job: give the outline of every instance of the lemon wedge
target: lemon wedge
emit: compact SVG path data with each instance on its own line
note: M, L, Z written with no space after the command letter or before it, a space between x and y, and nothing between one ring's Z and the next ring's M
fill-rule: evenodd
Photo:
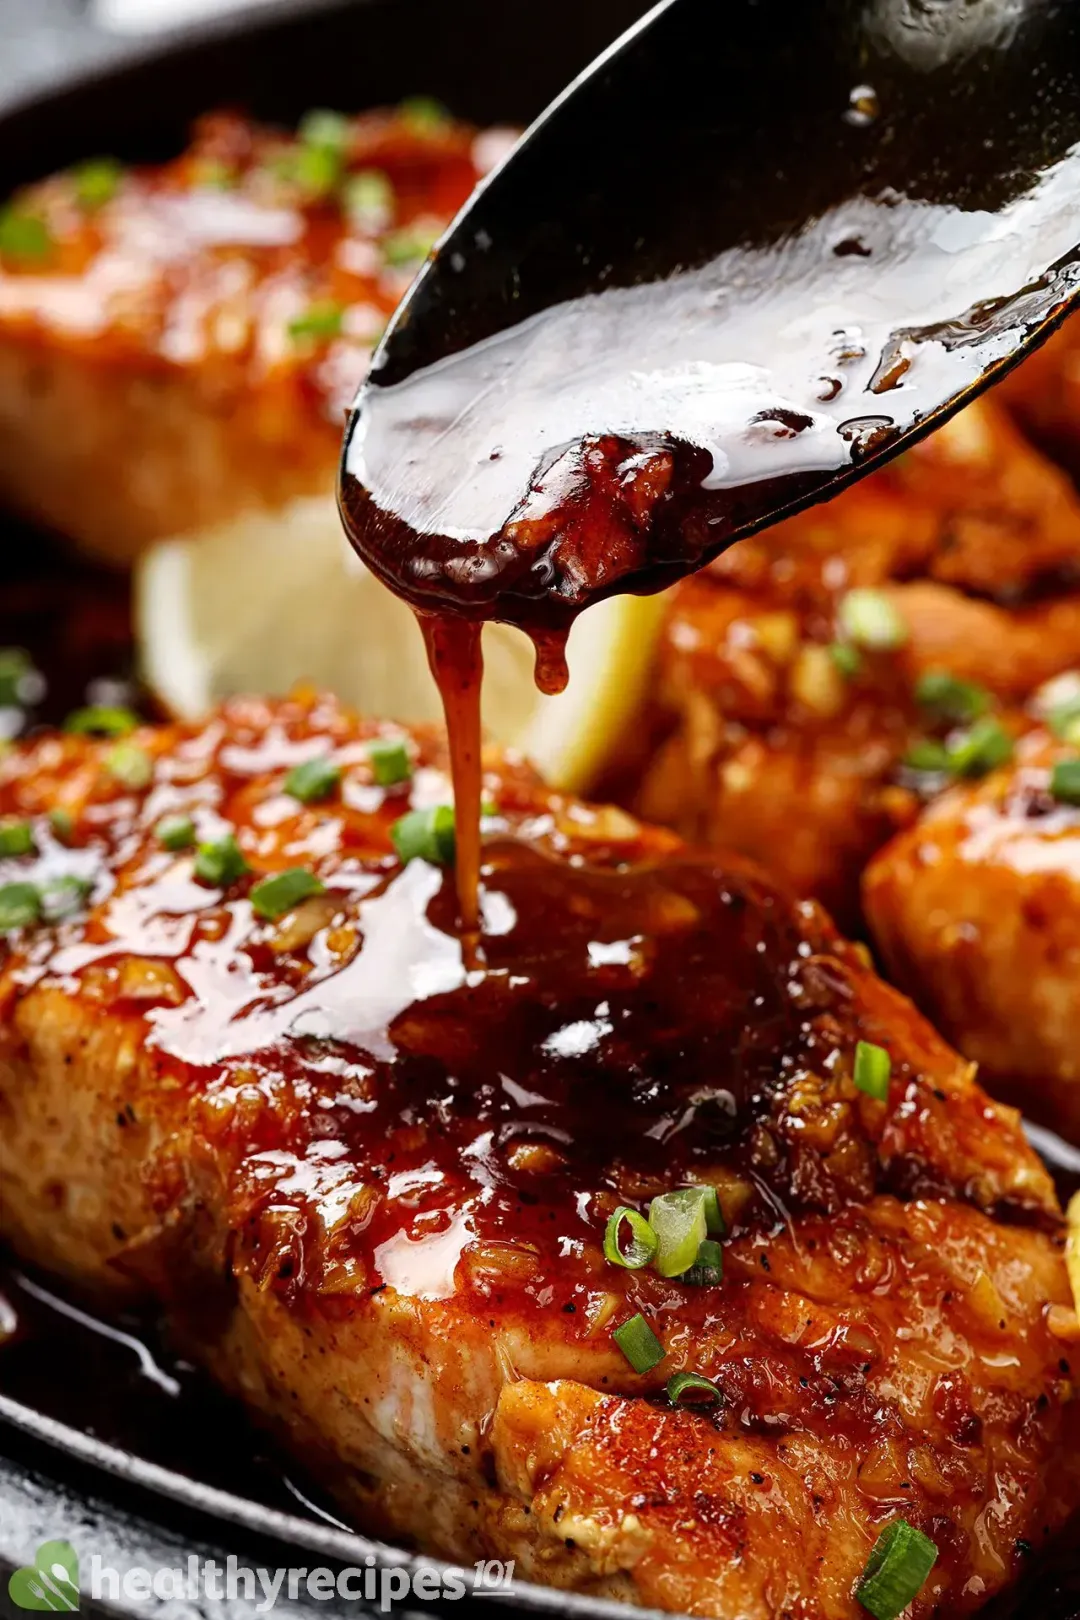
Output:
M311 497L274 513L250 514L219 528L156 544L138 564L135 582L136 631L143 678L165 709L180 720L197 721L220 700L241 692L282 695L302 681L330 691L366 715L412 723L441 720L441 708L413 613L364 568L348 547L331 497ZM562 695L547 699L534 686L532 644L515 628L495 623L484 627L484 723L491 739L526 754L553 788L575 792L587 790L614 754L644 699L663 610L659 599L623 596L598 604L577 619L569 640L570 685Z

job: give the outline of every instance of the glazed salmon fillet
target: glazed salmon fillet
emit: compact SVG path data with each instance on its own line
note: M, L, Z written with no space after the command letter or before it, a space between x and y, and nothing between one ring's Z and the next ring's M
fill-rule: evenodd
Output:
M797 889L821 900L849 927L859 926L859 883L864 865L893 834L913 825L942 778L907 765L949 722L997 722L1005 741L1032 725L1027 702L1040 684L1080 663L1080 498L1069 478L1024 437L994 394L973 404L897 461L840 496L742 542L670 592L656 683L660 721L657 744L644 761L634 800L642 814L673 826L686 836L741 849ZM974 714L942 712L950 680L954 707L967 695Z
M965 1064L808 901L794 901L742 858L697 852L623 814L551 795L512 758L486 758L482 934L463 941L457 932L443 741L357 721L330 700L302 694L287 702L234 701L199 729L144 727L118 739L51 733L26 740L1 761L0 1202L5 1233L20 1254L107 1298L156 1298L182 1342L334 1492L358 1524L455 1559L514 1557L521 1577L725 1620L860 1616L855 1589L880 1532L902 1518L938 1549L911 1614L967 1613L1009 1581L1079 1500L1074 1359L1080 1352L1055 1195L1013 1112L986 1099ZM653 1201L685 1188L721 1251L671 1275L627 1250L619 1206L659 1221ZM672 1377L690 1372L695 1406Z
M978 1063L989 1085L1074 1141L1080 1140L1080 1064L1074 1036L1080 1009L1077 967L1080 960L1080 811L1075 744L1038 725L1022 739L1012 760L979 782L959 784L939 798L912 829L888 843L869 864L863 878L864 903L874 938L891 975L914 995L939 1027ZM1066 686L1076 704L1080 679Z
M245 513L280 509L299 497L332 493L344 417L384 325L435 239L509 138L456 123L426 100L352 119L313 112L293 137L226 113L201 119L184 154L157 168L128 168L98 160L18 193L0 216L0 496L4 503L121 566L155 539L224 523Z

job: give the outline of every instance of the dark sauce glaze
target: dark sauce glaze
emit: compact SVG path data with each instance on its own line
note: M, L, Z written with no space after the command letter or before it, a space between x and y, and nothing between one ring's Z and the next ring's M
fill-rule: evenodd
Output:
M847 479L1003 363L1072 299L1080 275L1075 210L1080 161L1080 23L1070 6L1012 6L1006 18L980 8L845 4L795 8L762 0L670 0L576 82L469 202L400 307L357 399L342 463L342 507L357 551L395 590L419 608L563 631L582 606L618 590L654 591L701 565L736 538Z
M383 382L377 369L360 390L343 464L343 515L356 550L391 588L421 609L508 620L528 629L564 629L584 605L617 591L654 592L702 565L732 541L824 489L933 413L942 400L971 386L995 357L1003 359L1043 304L1063 301L1075 279L1072 266L989 307L958 307L970 259L995 261L986 219L895 196L846 204L771 250L747 247L657 283L595 292L557 306L399 381ZM1066 250L1073 226L1063 215L1069 188L1063 181L1053 222L1055 247ZM904 321L916 308L927 315L916 327Z
M739 861L681 852L670 835L539 793L528 777L487 774L498 817L486 825L479 939L461 941L452 874L420 860L400 869L390 853L389 827L401 813L446 791L438 751L422 744L411 785L375 787L362 736L332 704L265 705L247 699L199 734L136 733L155 754L155 784L146 796L126 795L99 767L104 748L79 738L49 739L0 774L0 809L23 813L59 799L75 817L71 848L37 823L38 856L0 864L0 876L94 875L90 918L27 934L6 956L0 990L8 1017L35 988L55 988L97 1016L136 1021L152 1099L191 1098L197 1130L222 1146L237 1175L229 1195L255 1271L288 1294L319 1287L323 1274L439 1299L470 1283L472 1254L508 1243L505 1286L545 1310L553 1291L588 1314L597 1285L596 1247L614 1205L711 1172L731 1181L737 1229L770 1231L799 1211L833 1212L884 1191L972 1197L972 1168L986 1151L1000 1166L977 1198L1037 1219L1044 1198L1002 1159L1014 1137L963 1080L963 1066L904 1014L811 903L794 904ZM162 851L151 830L161 814L183 809L204 838L231 824L256 872L299 862L319 872L329 892L303 909L300 927L259 921L246 899L250 876L225 894L192 880L191 857ZM300 806L282 792L287 767L330 746L344 772L341 807ZM849 1082L856 1034L890 1044L897 1111L887 1118ZM598 1286L685 1312L698 1304L656 1277L612 1272ZM273 1217L282 1202L304 1212L299 1225ZM812 1133L800 1121L811 1106L829 1117Z
M133 734L154 759L153 783L133 794L108 774L109 745L50 733L0 763L0 813L31 816L39 852L2 863L0 881L77 872L95 880L89 915L11 937L0 965L0 1050L17 1087L26 1044L55 1029L46 1068L98 1110L90 1153L104 1152L131 1203L122 1216L80 1207L78 1239L164 1302L183 1343L212 1358L225 1322L251 1299L318 1339L366 1333L371 1355L407 1312L431 1337L461 1341L480 1366L492 1353L492 1323L523 1373L549 1379L560 1366L593 1387L662 1401L665 1379L684 1365L714 1378L723 1398L719 1426L767 1448L780 1430L866 1454L895 1431L894 1382L909 1357L945 1338L965 1346L961 1366L941 1376L914 1430L978 1502L989 1487L969 1451L984 1424L1019 1448L1016 1488L1056 1452L1055 1427L1073 1374L1045 1301L1065 1305L1051 1192L1015 1127L971 1085L969 1073L810 903L795 904L742 862L685 851L669 834L544 793L523 768L488 761L483 788L498 812L485 823L477 937L461 938L453 873L418 860L400 868L388 832L403 811L446 798L445 752L434 737L411 737L412 781L387 790L374 783L364 728L326 699L236 702L198 733L170 727ZM704 1179L716 1186L728 1223L722 1285L700 1288L605 1261L602 1234L614 1207ZM954 1279L957 1256L978 1267L1013 1257L1040 1281L1009 1305L1008 1391L998 1403L1000 1325L983 1321ZM194 880L190 855L163 850L152 831L161 815L183 810L204 840L231 826L253 870L223 891ZM328 892L273 923L254 916L249 895L258 874L300 864L316 870ZM343 773L335 801L304 806L283 791L291 765L330 752ZM668 1351L664 1365L643 1379L632 1373L610 1333L642 1311ZM928 1495L912 1494L909 1509L941 1539L943 1576L969 1569L972 1544ZM855 1089L851 1069L858 1038L888 1045L893 1069L887 1106ZM52 839L44 814L59 802L73 818L70 844ZM471 1419L481 1447L490 1401ZM48 1203L49 1233L67 1216Z

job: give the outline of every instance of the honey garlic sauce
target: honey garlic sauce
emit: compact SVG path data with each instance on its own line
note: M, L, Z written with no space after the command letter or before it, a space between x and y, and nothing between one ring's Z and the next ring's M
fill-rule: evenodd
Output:
M966 1067L867 968L810 903L794 905L741 862L685 852L670 835L542 793L520 768L487 769L484 785L498 812L484 850L479 969L459 935L453 874L418 859L399 868L387 832L396 816L445 794L444 755L429 736L417 736L412 782L384 790L373 784L362 730L328 702L271 705L245 699L195 735L172 729L136 734L155 756L155 781L146 795L123 794L100 768L108 745L49 736L0 766L0 813L38 816L59 799L75 816L72 848L53 845L39 825L40 861L97 877L90 918L13 936L0 965L1 1042L18 1042L19 1005L52 988L75 1019L119 1019L142 1054L129 1082L131 1115L186 1143L185 1158L214 1160L241 1268L306 1310L360 1304L386 1287L419 1299L509 1303L538 1322L563 1312L561 1330L578 1338L623 1302L698 1322L718 1308L712 1295L606 1264L600 1245L614 1207L696 1179L716 1184L735 1237L727 1264L734 1280L753 1273L761 1240L801 1221L839 1223L857 1248L866 1203L880 1193L950 1195L961 1227L983 1220L971 1202L1050 1219L1050 1192L1012 1119L997 1115L971 1086ZM193 881L190 856L161 850L151 830L164 812L191 814L203 839L231 824L255 876L298 863L315 869L328 891L275 923L253 915L246 877L225 893ZM299 760L328 750L343 768L340 805L300 805L282 793L283 773ZM890 1044L894 1100L888 1112L853 1089L849 1074L856 1035ZM165 1154L156 1195L163 1214L176 1202L175 1167ZM738 1287L722 1301L730 1322L746 1308ZM0 881L10 881L18 862L0 862Z
M1075 243L1073 165L1064 164L1003 214L973 213L889 195L847 202L777 246L731 249L704 266L642 285L614 288L569 300L387 385L375 370L360 391L343 462L343 510L353 545L397 593L419 606L538 627L565 626L582 606L616 590L652 591L699 566L730 542L887 444L1009 352L1026 323L1075 280L1074 265L1046 275L1039 267L1066 255ZM998 286L1004 296L992 306L965 307L970 286ZM1015 280L1016 237L1030 244L1030 278Z

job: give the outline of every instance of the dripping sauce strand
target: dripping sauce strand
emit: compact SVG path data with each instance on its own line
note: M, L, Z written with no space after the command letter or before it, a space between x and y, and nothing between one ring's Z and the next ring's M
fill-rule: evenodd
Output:
M417 612L431 670L439 690L447 728L455 811L455 864L459 925L467 947L473 954L479 950L482 786L482 747L481 694L483 673L482 624L452 615ZM533 632L532 637L536 651L535 677L538 688L548 696L564 691L568 680L565 629Z

